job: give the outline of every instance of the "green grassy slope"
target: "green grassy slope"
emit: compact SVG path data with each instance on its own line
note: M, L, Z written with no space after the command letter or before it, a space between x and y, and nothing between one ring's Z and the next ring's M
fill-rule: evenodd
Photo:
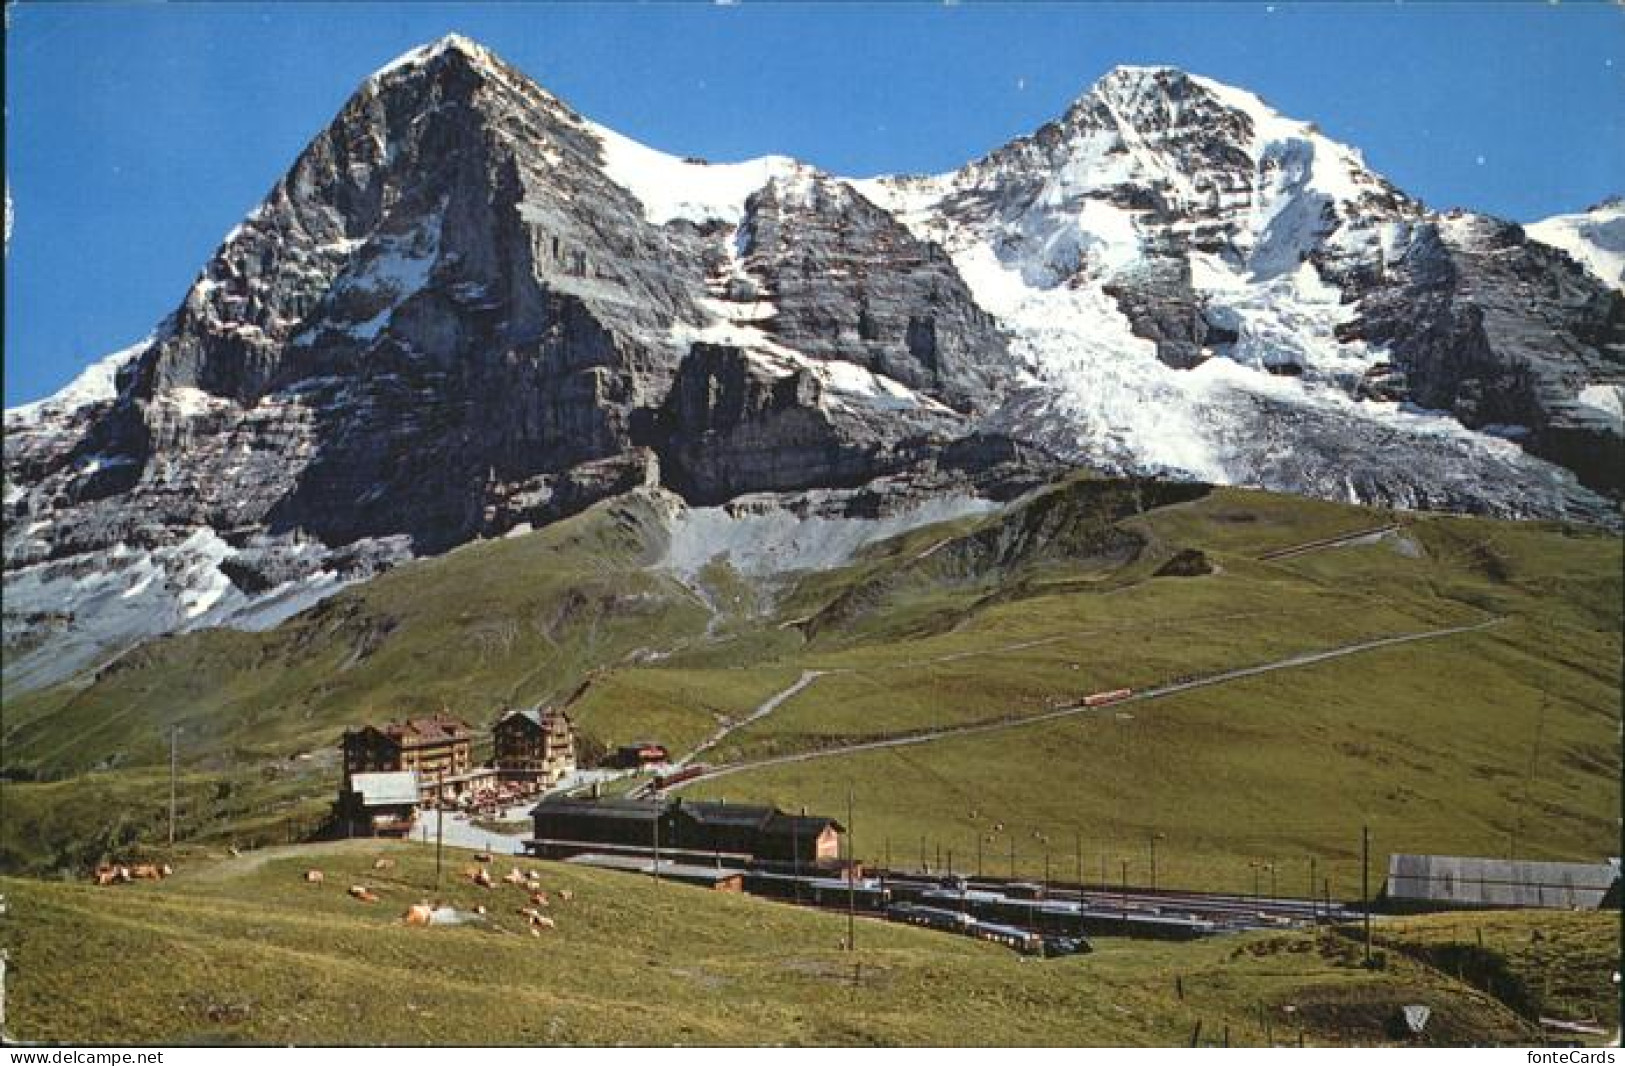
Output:
M1261 493L1221 492L1134 520L1155 541L1201 548L1218 568L1211 576L1130 582L1102 591L1028 589L1025 597L974 613L952 633L920 642L854 647L813 660L852 671L823 680L772 717L729 738L738 758L783 754L912 730L923 724L1031 714L1104 688L1133 687L1375 636L1505 617L1492 629L1400 646L1044 724L732 774L689 791L842 811L849 787L858 796L862 853L914 864L953 850L957 867L1007 871L1013 842L1018 873L1042 874L1046 851L1055 875L1091 879L1149 881L1152 835L1159 834L1160 881L1249 892L1271 866L1284 891L1307 892L1310 860L1340 895L1357 892L1360 826L1373 826L1377 859L1404 850L1593 860L1616 850L1619 783L1620 541L1551 527L1413 515L1400 535L1266 563L1253 557L1292 540L1277 531L1254 542L1236 530L1278 526L1293 507ZM1382 524L1369 513L1294 500L1310 540L1339 531L1327 515L1343 513L1348 531Z
M906 927L862 921L855 954L840 950L843 916L558 864L539 864L558 928L534 939L514 913L525 893L515 888L479 889L460 876L466 857L449 862L445 885L436 891L433 852L417 846L350 842L190 863L168 882L110 888L0 879L9 906L0 937L12 960L8 1023L13 1038L77 1043L670 1044L1186 1044L1200 1022L1205 1040L1257 1046L1266 1040L1338 1045L1384 1043L1397 1006L1418 1001L1435 1008L1429 1038L1440 1043L1524 1043L1533 1037L1528 1021L1456 977L1393 950L1383 971L1361 969L1351 942L1332 933L1231 937L1185 946L1102 939L1094 956L1026 961L1002 948ZM407 928L399 920L408 904L426 898L490 907L490 922L462 927ZM1576 921L1571 934L1594 950L1612 936L1606 919ZM383 902L366 906L343 891L357 881L377 888ZM325 871L324 886L304 885L301 873L312 866ZM396 859L394 870L373 871L376 854Z
M1378 637L1504 618L1494 629L1377 651L1052 723L727 776L695 792L840 810L849 782L860 798L861 851L875 859L888 839L900 856L938 840L964 863L977 847L1007 855L1010 833L990 834L991 821L1023 826L1017 864L1038 873L1047 844L1054 867L1073 867L1079 838L1094 877L1104 852L1109 875L1148 879L1150 835L1164 833L1163 878L1249 889L1258 862L1306 883L1310 855L1346 893L1360 824L1374 824L1380 847L1575 858L1608 854L1619 799L1620 538L1548 525L1400 514L1241 490L1213 490L1077 478L998 514L927 527L870 547L848 566L773 587L751 586L720 561L706 570L700 595L653 568L664 541L654 507L636 499L604 505L536 534L469 546L353 588L269 633L203 632L151 643L95 677L5 702L0 868L13 871L68 868L154 835L167 813L167 727L182 727L182 840L281 840L318 813L335 785L334 746L346 725L444 707L482 725L505 703L569 698L588 750L648 735L682 752L814 669L828 672L766 717L734 731L704 758L713 764L803 752L953 725L1017 720L1116 686L1145 687ZM1268 551L1400 521L1404 528L1375 541L1265 561ZM1197 576L1155 576L1175 556L1198 558ZM119 796L121 816L109 820L95 796Z

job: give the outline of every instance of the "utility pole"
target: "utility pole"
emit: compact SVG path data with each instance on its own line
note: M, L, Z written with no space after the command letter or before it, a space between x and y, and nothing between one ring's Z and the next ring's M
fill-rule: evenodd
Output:
M983 838L978 830L976 837L976 877L981 878L983 874Z
M1075 830L1075 879L1080 888L1082 884L1082 861L1081 830Z
M1009 859L1010 880L1014 881L1016 878L1016 860L1015 837L1014 831L1012 827L1010 840Z
M1157 871L1156 848L1157 840L1165 836L1161 833L1153 830L1149 835L1150 859L1150 888L1154 893L1157 888Z
M660 853L660 817L661 811L659 799L653 799L654 807L652 823L653 835L653 861L652 874L657 883L660 879L659 871Z
M847 948L849 952L855 951L855 886L856 876L855 853L855 836L853 826L853 792L849 783L848 793L847 850L848 867L847 872L849 890L848 897L848 927Z
M440 890L442 879L443 830L444 816L444 782L445 772L442 764L437 777L437 791L435 808L436 818L436 890Z
M1316 875L1317 871L1317 857L1311 856L1309 862L1309 899L1311 903L1312 919L1318 919L1318 908L1316 887L1318 883Z
M178 753L178 726L171 726L170 790L168 834L168 844L172 848L175 842L176 834Z
M1370 831L1368 825L1363 825L1362 830L1362 894L1364 925L1364 964L1369 968L1371 964L1371 912L1369 882Z
M1126 858L1121 860L1121 872L1122 878L1121 882L1122 890L1121 902L1122 906L1122 916L1126 926L1128 910L1128 861Z

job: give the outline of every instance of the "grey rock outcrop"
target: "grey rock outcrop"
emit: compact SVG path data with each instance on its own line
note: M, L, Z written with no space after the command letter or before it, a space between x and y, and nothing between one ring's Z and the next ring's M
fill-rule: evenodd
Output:
M1576 402L1586 385L1625 386L1625 296L1601 284L1561 252L1527 239L1522 227L1481 215L1454 212L1420 229L1388 279L1360 301L1360 316L1343 329L1342 336L1387 347L1406 382L1405 396L1422 407L1449 411L1468 427L1507 427L1527 449L1575 471L1587 485L1617 494L1625 485L1625 438L1599 412Z
M934 242L918 240L902 224L842 182L816 175L800 180L776 180L749 198L738 244L756 297L770 302L775 309L763 328L779 343L814 359L846 361L886 376L965 413L989 407L1008 359L1005 340L992 316L978 306L946 252Z

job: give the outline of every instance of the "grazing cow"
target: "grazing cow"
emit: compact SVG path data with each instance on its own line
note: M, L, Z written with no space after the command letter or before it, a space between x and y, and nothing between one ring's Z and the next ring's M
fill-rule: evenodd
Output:
M152 864L138 864L130 868L130 876L137 880L160 880L165 876L162 868Z
M557 894L561 902L571 902L574 898L574 894L572 890L568 889L560 889Z
M477 905L474 909L474 913L482 917L487 914L487 908L483 905Z
M482 863L491 863L493 860L493 856L488 852L482 852L475 855L475 861Z
M523 884L527 879L525 875L515 866L509 873L504 875L502 879L505 883L516 885Z
M307 869L304 875L304 880L307 884L318 885L324 883L324 875L322 871L318 869Z
M404 917L405 924L409 926L422 926L426 927L432 924L433 909L428 903L419 903L409 907Z
M348 894L352 897L361 902L368 903L375 903L379 901L379 897L365 886L358 884L354 884L348 890Z
M557 928L554 920L534 908L521 908L518 913L527 919L528 924L533 928L543 928L552 929Z
M488 889L493 887L493 882L487 870L481 868L477 870L472 878L473 883Z
M373 869L376 871L390 870L395 868L396 864L395 860L387 858L378 858L373 865Z
M549 906L550 902L549 898L545 892L535 891L530 895L530 901L533 906L544 907Z
M118 879L116 867L105 865L97 868L93 874L94 881L99 886L105 887L114 884Z

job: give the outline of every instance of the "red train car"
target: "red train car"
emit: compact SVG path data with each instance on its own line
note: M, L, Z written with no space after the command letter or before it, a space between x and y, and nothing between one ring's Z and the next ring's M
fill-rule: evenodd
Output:
M674 785L702 775L708 770L708 766L704 764L695 764L671 774L656 776L653 780L653 789L662 790Z
M1132 694L1132 690L1126 688L1091 694L1082 701L1084 706L1093 707L1100 706L1116 702L1126 698Z

